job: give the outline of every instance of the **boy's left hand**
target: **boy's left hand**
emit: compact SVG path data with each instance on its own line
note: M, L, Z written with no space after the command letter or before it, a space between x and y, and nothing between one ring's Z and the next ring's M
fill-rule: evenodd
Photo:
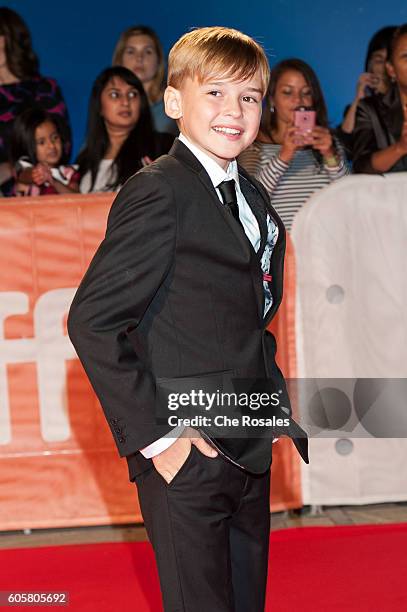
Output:
M209 457L213 458L218 455L217 451L204 440L198 431L187 426L180 437L167 449L152 458L153 463L155 468L165 481L169 484L186 461L191 451L191 446L194 444L201 453Z

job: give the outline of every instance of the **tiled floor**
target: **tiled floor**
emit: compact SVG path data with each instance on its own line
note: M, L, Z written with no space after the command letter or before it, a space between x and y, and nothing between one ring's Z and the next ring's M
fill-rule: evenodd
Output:
M319 508L306 507L300 511L281 512L272 514L271 526L272 530L294 527L364 524L379 524L407 522L407 501L398 503L376 504L365 506L343 506ZM0 549L8 548L31 547L69 544L126 541L141 541L146 539L145 529L141 526L135 525L126 525L124 526L110 526L39 530L28 533L16 532L0 532Z

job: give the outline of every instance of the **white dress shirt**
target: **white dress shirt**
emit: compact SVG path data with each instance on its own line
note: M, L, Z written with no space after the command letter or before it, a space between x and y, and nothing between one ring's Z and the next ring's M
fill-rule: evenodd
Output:
M215 189L220 201L223 202L218 186L224 181L233 179L235 183L239 216L246 234L252 245L254 250L257 252L260 246L261 238L260 231L257 220L246 200L240 188L238 169L236 160L231 161L225 170L214 160L191 142L181 133L179 139L195 156L205 169ZM182 433L184 426L178 426L161 438L146 447L140 451L144 457L150 458L162 452L171 446ZM276 225L269 215L267 215L268 234L269 238L262 259L262 268L268 272L272 250L276 242L278 235L278 229ZM272 298L268 284L265 280L264 284L265 306L265 314L272 304Z

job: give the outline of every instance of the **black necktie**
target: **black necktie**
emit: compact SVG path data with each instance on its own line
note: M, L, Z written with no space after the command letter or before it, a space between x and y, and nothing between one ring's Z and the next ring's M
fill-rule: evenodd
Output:
M235 182L233 179L224 181L217 186L219 190L224 204L242 228L244 230L243 226L239 217L239 211L235 186Z

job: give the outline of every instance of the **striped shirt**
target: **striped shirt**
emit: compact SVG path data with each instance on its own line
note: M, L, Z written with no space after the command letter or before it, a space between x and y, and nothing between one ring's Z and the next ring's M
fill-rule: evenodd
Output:
M311 149L297 150L290 163L285 162L278 157L282 145L270 143L255 142L239 156L239 162L244 168L264 185L270 196L271 203L282 219L287 229L291 229L294 217L302 206L314 192L349 173L349 170L342 147L335 139L335 148L340 159L339 166L332 168L318 163Z

